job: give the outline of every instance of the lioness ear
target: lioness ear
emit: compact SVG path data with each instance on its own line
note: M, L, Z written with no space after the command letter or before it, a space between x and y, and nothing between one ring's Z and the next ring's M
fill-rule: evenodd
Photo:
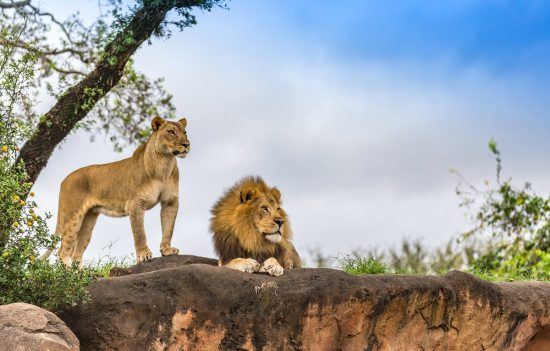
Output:
M281 199L281 192L277 189L279 188L273 187L271 190L271 192L277 202L280 203Z
M256 189L255 189L251 187L246 187L248 188L244 188L241 192L241 203L245 203L249 201L253 198L256 193Z
M156 116L158 117L153 118L151 124L153 131L158 131L158 129L166 122L163 118Z
M186 118L181 118L183 119L178 120L178 124L179 122L183 127L185 129L187 125L187 121Z

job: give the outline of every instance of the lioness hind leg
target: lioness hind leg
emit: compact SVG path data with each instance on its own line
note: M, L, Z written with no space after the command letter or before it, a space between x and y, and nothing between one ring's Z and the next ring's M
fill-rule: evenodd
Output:
M61 212L57 215L60 216L56 230L57 235L59 235L61 239L61 245L58 251L59 258L65 265L70 266L71 264L71 257L74 250L75 243L77 234L80 229L84 215L81 211L70 211L70 213L63 213Z
M260 266L260 265L256 260L248 258L249 259L241 258L237 258L228 262L227 264L223 265L223 266L244 272L251 273L257 272L259 270Z
M89 243L91 238L92 232L97 220L99 214L93 210L89 210L84 217L78 233L76 239L76 245L74 246L74 250L72 254L72 261L81 263L83 254Z

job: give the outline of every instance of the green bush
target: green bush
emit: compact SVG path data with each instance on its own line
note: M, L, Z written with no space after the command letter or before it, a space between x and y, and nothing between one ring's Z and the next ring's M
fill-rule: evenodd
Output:
M344 271L348 273L357 275L368 274L388 274L392 273L391 269L385 264L381 258L377 258L369 257L370 258L348 255L339 258L340 268Z
M42 262L37 259L40 251L56 244L56 237L49 233L45 220L50 215L42 216L37 215L37 205L32 199L34 195L31 191L32 184L26 181L27 177L22 164L15 163L19 149L17 145L27 138L33 126L33 119L25 114L26 89L33 83L35 58L29 53L19 57L14 54L13 47L4 44L0 49L0 304L19 302L28 302L55 311L66 308L87 298L87 287L95 275L95 271L87 268L80 270L75 267L66 267L57 263ZM4 31L0 34L15 43L20 29L13 28L13 32Z
M496 179L496 184L494 188L487 185L487 189L479 190L469 184L467 190L457 189L457 193L463 198L462 205L470 209L477 205L476 210L472 211L473 229L463 234L461 238L467 240L473 237L484 241L484 245L479 249L476 258L472 264L472 269L502 276L523 277L529 277L546 280L550 277L550 197L542 197L533 192L530 184L526 183L520 188L514 187L510 179L502 180L501 175L502 168L500 152L495 141L491 140L488 147L496 157L497 166Z
M465 270L483 279L491 281L507 281L530 280L550 281L550 197L543 197L534 193L529 182L518 188L513 186L511 179L501 180L502 166L501 155L496 143L492 139L489 143L489 148L496 158L496 186L492 187L486 182L487 189L479 190L464 179L458 172L461 182L457 188L457 193L462 199L461 206L467 209L472 221L473 228L460 236L459 240L451 239L446 246L430 250L426 248L420 240L403 240L400 249L376 250L362 255L357 252L350 256L345 256L339 260L340 268L352 274L396 273L401 274L441 274L453 269ZM326 262L322 255L317 252L317 262Z

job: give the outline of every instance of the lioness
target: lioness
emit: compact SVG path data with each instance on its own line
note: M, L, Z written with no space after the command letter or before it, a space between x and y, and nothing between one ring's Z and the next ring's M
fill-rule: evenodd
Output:
M178 209L179 181L179 172L175 157L184 158L190 150L190 144L186 132L187 120L183 118L176 122L167 121L156 116L151 123L153 132L148 141L137 148L131 157L116 162L99 165L93 165L79 169L68 175L62 182L60 191L57 224L55 234L61 237L61 245L58 252L63 263L70 265L72 260L80 263L84 252L91 238L93 228L100 213L113 217L130 216L131 228L133 233L137 262L152 260L152 252L147 246L144 225L144 212L161 202L161 214L162 237L160 251L163 256L178 254L179 250L170 245ZM43 256L51 254L53 249Z
M217 202L211 210L212 215L210 229L213 234L214 249L219 256L219 265L250 273L260 271L275 276L283 275L283 268L301 268L301 260L291 241L292 234L286 213L281 207L281 193L276 187L271 188L259 177L245 177L232 186Z

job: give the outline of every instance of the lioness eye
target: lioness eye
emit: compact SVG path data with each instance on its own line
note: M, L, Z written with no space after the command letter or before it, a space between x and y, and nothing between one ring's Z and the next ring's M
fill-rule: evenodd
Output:
M278 206L277 211L280 211L282 209L279 207Z
M266 212L268 211L268 210L267 206L262 206L262 208L261 209Z
M169 130L168 132L173 135L177 135L176 134L174 130Z

